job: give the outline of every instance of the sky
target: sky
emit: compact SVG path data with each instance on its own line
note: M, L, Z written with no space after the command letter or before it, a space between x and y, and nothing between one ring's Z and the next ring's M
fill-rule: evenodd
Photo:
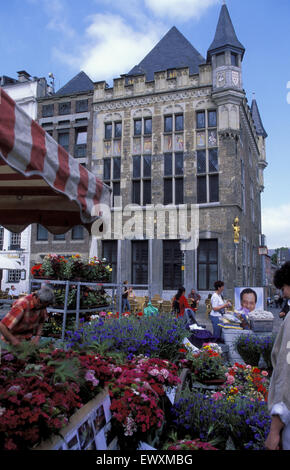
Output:
M204 57L213 39L223 0L12 0L8 2L1 0L2 6L0 16L0 74L16 78L18 70L25 70L32 76L47 77L51 71L54 75L56 91L83 69L93 81L105 80L111 85L113 79L128 71L142 60L172 26L176 26L179 30ZM246 50L243 62L243 83L250 106L254 92L268 137L266 142L268 166L264 172L265 189L262 195L262 232L266 235L268 247L290 246L290 198L289 177L290 147L288 143L290 132L290 0L225 0L238 37Z

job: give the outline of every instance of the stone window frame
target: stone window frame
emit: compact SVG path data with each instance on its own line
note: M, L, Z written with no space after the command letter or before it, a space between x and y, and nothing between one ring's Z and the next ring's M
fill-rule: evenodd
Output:
M137 154L132 156L132 197L131 199L133 204L135 203L144 206L152 203L152 154ZM151 169L150 176L145 174L144 170L145 164L144 166L144 161L146 157L150 157L151 163ZM140 158L140 175L134 177L134 159L136 162L136 158ZM134 183L139 183L140 185L139 201L136 202L134 195ZM150 200L146 201L144 196L145 196L144 188L145 184L150 182Z
M63 128L65 129L58 129L57 140L58 143L63 147L65 151L69 152L70 133L70 130L66 128L67 129ZM65 135L68 136L68 143L64 145L60 143L60 137L61 135Z
M55 116L54 115L54 104L52 103L48 103L50 104L43 104L42 107L41 112L42 118L51 117Z
M105 184L111 188L112 188L111 197L111 204L113 208L115 206L115 202L114 198L120 196L121 194L121 156L109 156L111 157L107 157L103 158L103 180ZM105 173L105 162L110 162L110 166L109 171L110 175L109 179ZM114 165L118 160L119 162L120 174L116 179L115 175L116 177L115 169L118 167Z
M58 105L58 115L70 115L71 113L71 101L67 101L65 102L60 102Z
M112 283L118 282L117 281L117 272L118 260L117 256L118 250L118 241L116 240L102 240L102 258L106 258L106 259L110 264L112 268ZM107 247L106 249L104 248Z
M184 152L178 151L172 152L164 152L164 172L163 176L164 198L164 205L171 204L177 205L184 203ZM177 166L176 161L177 161L176 156L181 154L183 159L182 166L182 173L176 173ZM177 182L182 182L182 194L183 196L180 202L177 197ZM166 162L166 157L167 159L170 154L171 158L171 170L172 168L171 174L167 173L165 168ZM166 182L171 182L171 193L172 197L168 199L168 193L166 189Z
M210 238L206 239L200 239L198 248L197 257L197 273L198 285L197 287L199 291L210 291L214 289L214 285L210 286L210 266L216 266L216 271L217 275L216 278L218 278L219 266L219 243L218 239L214 238ZM212 244L216 243L216 260L210 260L209 253L209 247L207 250L207 260L200 260L200 252L202 244L210 246ZM206 284L203 288L200 283L201 276L199 275L200 271L200 265L205 265L206 269Z
M152 116L145 116L141 117L141 116L139 117L134 117L133 120L133 137L140 137L141 139L141 136L152 136L152 127L153 123ZM145 132L145 121L146 121L149 120L151 121L151 132ZM140 133L136 133L135 130L135 122L137 121L141 121L141 131Z
M131 240L131 266L132 284L148 284L149 268L149 244L148 240ZM142 262L142 250L147 251L147 262ZM141 273L142 271L141 278L142 283L137 281L139 281L138 277L137 268L142 266ZM138 244L142 248L138 251L133 249L136 247L138 247ZM147 280L146 277L146 269L144 269L144 265L147 265ZM141 252L141 256L138 257L138 255ZM137 258L136 260L136 255L135 257L137 251Z
M211 204L218 203L220 199L219 196L219 154L218 131L217 133L218 125L217 119L218 121L217 109L213 108L206 109L196 109L196 146L197 168L197 204ZM199 199L198 188L198 178L201 182L201 179L205 180L205 184L206 200ZM217 151L217 171L211 171L210 169L210 151ZM205 171L198 171L198 152L205 152ZM209 145L209 132L216 131L216 145ZM198 146L198 138L197 140L198 133L204 133L204 146ZM204 114L204 126L198 126L198 119L197 115L200 113ZM214 111L216 116L215 121L215 125L210 125L209 116ZM217 189L212 188L211 190L211 185L213 180L217 180ZM217 191L218 197L213 201L211 196L214 191Z
M163 290L176 290L176 287L182 283L182 270L181 270L183 263L182 256L182 252L180 248L180 240L163 240L162 245L162 252L163 260L162 264L163 284ZM169 250L168 256L166 256L165 249ZM165 273L166 268L168 274L166 277Z

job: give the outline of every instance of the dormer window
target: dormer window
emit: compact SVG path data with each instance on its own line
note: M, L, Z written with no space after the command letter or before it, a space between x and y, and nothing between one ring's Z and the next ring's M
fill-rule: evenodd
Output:
M225 53L221 53L216 55L216 65L217 67L224 66L225 64Z

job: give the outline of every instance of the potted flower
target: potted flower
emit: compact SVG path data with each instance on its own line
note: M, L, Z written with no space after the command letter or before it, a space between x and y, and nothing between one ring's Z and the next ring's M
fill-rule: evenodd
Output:
M234 347L246 364L253 366L258 366L260 358L261 352L260 348L259 339L256 335L252 334L242 334L237 337L234 343Z
M194 377L199 381L205 384L223 384L226 380L225 374L226 372L226 368L224 364L223 360L220 354L212 349L210 346L206 346L196 354L190 356L191 367L194 373Z
M39 278L43 278L44 274L44 271L42 267L42 266L41 262L40 264L35 264L37 265L32 266L31 271L32 276L36 279Z

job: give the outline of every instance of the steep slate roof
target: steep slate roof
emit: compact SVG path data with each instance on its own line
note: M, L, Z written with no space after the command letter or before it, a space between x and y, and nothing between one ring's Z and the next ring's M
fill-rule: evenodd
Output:
M92 91L94 90L94 84L90 78L82 71L81 71L65 85L61 88L54 94L59 95L65 95L69 94L85 92Z
M257 104L256 99L254 99L252 100L251 111L252 115L256 129L257 134L265 138L268 136L264 128Z
M210 53L212 53L218 49L223 48L226 46L230 46L236 49L240 49L242 52L242 56L244 55L245 49L238 39L236 35L234 27L232 23L228 9L224 3L221 10L217 27L214 39L208 51L208 60L210 57Z
M145 72L147 81L154 80L154 72L177 68L188 67L191 75L199 72L198 67L201 64L205 63L205 59L201 55L182 34L176 27L172 27L153 49L148 53L146 57L127 74L127 76L134 75L139 75Z

